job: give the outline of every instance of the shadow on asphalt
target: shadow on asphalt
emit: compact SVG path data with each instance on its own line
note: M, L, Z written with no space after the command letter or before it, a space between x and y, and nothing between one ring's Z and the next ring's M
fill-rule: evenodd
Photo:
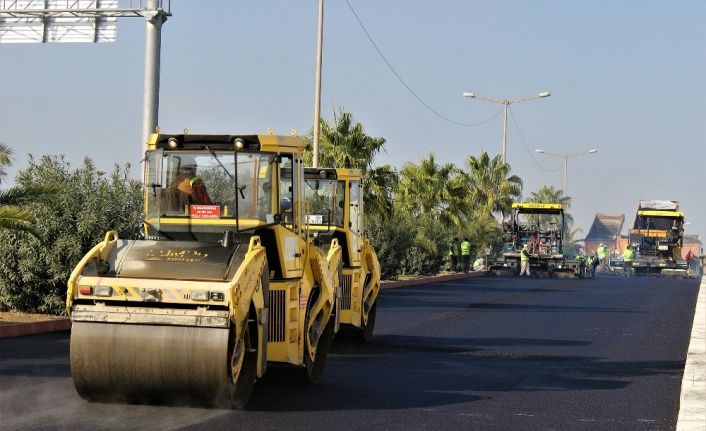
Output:
M69 350L69 330L50 333L0 340L0 375L15 376L70 377Z
M643 311L634 310L622 308L598 307L568 306L531 305L525 304L482 303L473 303L466 306L470 309L477 310L508 311L527 311L550 312L577 312L620 313L633 313L637 314L644 313Z
M323 381L320 385L304 385L298 382L288 369L269 369L266 376L256 387L249 409L261 411L289 411L399 409L452 405L492 398L495 392L529 392L621 389L630 385L633 377L655 375L681 375L684 361L648 361L626 362L606 361L599 357L581 356L540 355L517 353L517 348L550 346L555 347L587 346L591 342L553 339L503 338L458 338L399 336L377 336L367 344L336 340Z

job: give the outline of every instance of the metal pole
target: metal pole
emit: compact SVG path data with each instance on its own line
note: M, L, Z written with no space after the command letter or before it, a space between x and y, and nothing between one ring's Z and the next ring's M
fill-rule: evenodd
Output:
M567 174L568 168L568 164L569 156L565 154L564 159L564 188L563 192L564 196L568 196Z
M508 113L508 109L510 104L511 103L507 100L503 102L505 107L504 112L504 122L503 135L502 156L502 160L505 164L507 161L506 155L507 141L507 135Z
M147 144L151 133L155 132L158 122L159 98L160 64L161 38L161 28L164 18L161 12L159 0L147 0L145 9L148 11L160 11L152 15L145 15L146 19L145 44L144 79L143 108L142 149L142 153L139 158L142 159L147 148Z
M316 81L314 113L313 138L313 167L318 167L319 163L319 145L320 123L321 86L322 59L323 37L324 2L325 0L319 0L318 5L318 22L317 45Z

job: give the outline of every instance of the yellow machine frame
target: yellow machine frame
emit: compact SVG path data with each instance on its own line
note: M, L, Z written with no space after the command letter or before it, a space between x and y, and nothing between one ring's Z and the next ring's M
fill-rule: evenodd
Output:
M355 205L351 201L351 187L359 187L360 202L358 205L362 206L362 171L357 169L335 168L324 168L316 171L335 172L337 181L344 183L344 198L343 227L333 225L329 227L345 238L345 252L347 259L348 265L343 267L341 286L339 320L341 325L346 325L361 329L366 327L370 313L379 293L380 279L380 268L376 253L369 240L365 238L363 228L362 209L360 213L361 220L356 224L361 228L357 233L352 230L351 210ZM323 226L311 226L312 230L324 230L330 228Z
M329 260L341 255L341 247L336 243L330 249L328 258L308 238L303 203L303 140L295 136L257 135L260 152L292 156L294 199L292 203L293 221L288 224L281 223L267 227L271 234L269 244L259 235L251 236L244 258L232 279L224 282L95 276L85 273L88 266L107 261L119 239L117 231L108 232L103 241L87 252L69 277L66 304L68 314L74 321L105 322L120 324L151 324L235 328L235 339L238 346L245 344L244 333L249 321L256 320L258 331L257 377L263 377L268 363L283 363L305 367L305 354L313 361L316 356L318 340L325 332L332 314L339 279L336 268L329 266ZM226 226L234 224L233 220L185 219L163 217L158 220L161 226L189 223L194 226ZM271 279L272 274L263 274L267 265L267 248L273 248L280 261L281 278ZM186 135L152 134L147 150L154 150L167 139L183 140ZM273 172L273 205L279 205L279 168ZM150 190L146 186L144 195L146 215ZM206 291L212 296L196 299L195 294ZM150 305L155 301L161 302L159 309ZM241 227L247 227L247 221L240 220ZM269 278L268 289L262 283ZM110 293L98 296L97 291ZM313 291L319 291L314 301ZM111 306L112 301L123 305ZM313 317L307 322L307 313ZM173 303L177 308L168 308Z

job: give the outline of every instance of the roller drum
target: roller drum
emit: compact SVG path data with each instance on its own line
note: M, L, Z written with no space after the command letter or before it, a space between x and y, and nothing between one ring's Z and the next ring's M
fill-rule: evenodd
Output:
M161 402L197 402L205 404L219 403L230 394L230 379L228 369L228 354L229 332L227 328L81 322L74 322L72 327L70 353L72 375L75 387L81 397L88 400L146 403Z

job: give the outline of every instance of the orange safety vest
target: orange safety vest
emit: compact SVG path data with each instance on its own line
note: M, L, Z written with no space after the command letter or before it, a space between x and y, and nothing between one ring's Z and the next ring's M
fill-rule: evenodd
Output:
M186 178L186 177L179 182L177 186L177 189L182 192L186 193L190 195L193 193L193 183L200 179L196 176L191 176L193 177Z

